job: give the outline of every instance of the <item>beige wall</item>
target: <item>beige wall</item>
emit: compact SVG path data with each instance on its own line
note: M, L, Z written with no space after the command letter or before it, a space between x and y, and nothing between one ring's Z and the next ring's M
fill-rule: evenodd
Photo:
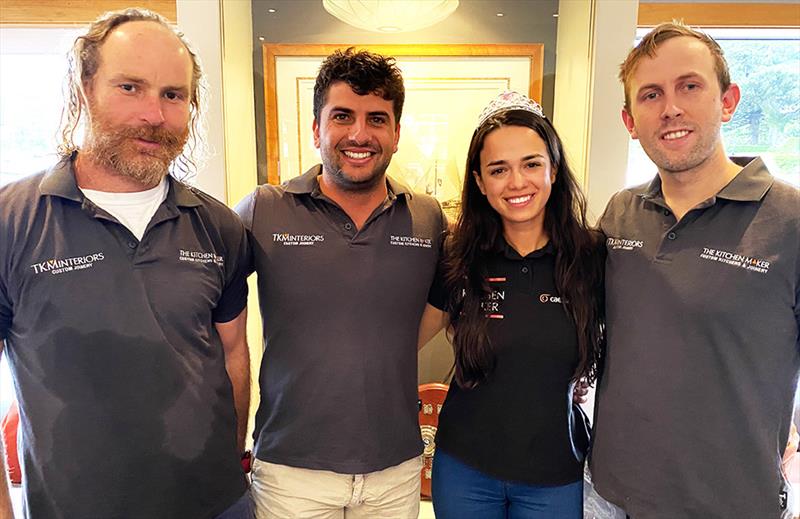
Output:
M620 113L624 98L617 76L618 64L622 62L634 42L637 19L637 3L627 0L562 0L560 4L558 35L554 110L553 121L564 142L570 164L581 182L589 200L589 211L592 221L600 215L611 195L623 187L627 162L629 136L622 123Z

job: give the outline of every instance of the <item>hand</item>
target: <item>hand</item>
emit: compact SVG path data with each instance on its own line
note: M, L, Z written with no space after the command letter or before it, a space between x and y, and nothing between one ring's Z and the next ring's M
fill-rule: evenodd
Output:
M586 403L587 399L587 395L589 391L589 384L585 379L581 379L574 385L572 397L573 403L577 404L581 404Z

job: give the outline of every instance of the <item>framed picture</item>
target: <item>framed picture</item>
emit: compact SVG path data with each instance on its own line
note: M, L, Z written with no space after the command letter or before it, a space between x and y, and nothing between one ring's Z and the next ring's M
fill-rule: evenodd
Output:
M518 45L385 45L356 47L395 57L404 77L406 95L401 122L401 134L398 151L393 157L387 173L417 191L435 196L449 214L457 213L467 151L480 111L499 91L511 89L526 93L537 101L541 101L543 54L543 44ZM321 161L313 142L313 88L316 75L322 60L336 49L344 49L350 45L293 45L264 43L263 48L267 150L267 175L269 183L280 183L299 175Z

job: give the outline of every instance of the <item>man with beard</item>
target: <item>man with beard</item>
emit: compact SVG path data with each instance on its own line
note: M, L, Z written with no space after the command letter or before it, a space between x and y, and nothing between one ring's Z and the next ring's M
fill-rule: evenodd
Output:
M625 89L624 124L658 168L658 174L650 184L624 190L613 197L599 223L607 237L608 256L606 286L608 353L597 396L598 408L591 467L598 492L636 519L667 518L778 517L787 513L788 485L780 469L781 454L787 443L800 361L800 191L773 178L760 158L739 165L726 156L720 133L721 124L732 118L740 98L739 88L732 82L720 46L709 36L679 24L663 24L653 29L627 57L619 73Z
M73 45L68 81L69 97L64 112L62 159L51 169L0 189L0 348L5 344L19 399L25 515L31 518L239 518L253 515L239 455L244 442L249 394L249 361L245 335L248 247L245 228L233 212L217 201L169 175L190 172L192 163L184 151L200 117L199 88L202 74L194 54L163 18L149 11L130 9L100 17ZM82 114L86 115L83 147L74 146L72 138ZM4 479L0 496L0 518L12 515Z
M438 260L446 220L435 198L414 193L384 174L398 143L404 94L403 80L392 58L350 49L333 53L323 63L314 86L314 140L322 155L322 164L280 186L261 186L236 208L252 235L265 345L260 377L261 402L256 419L256 445L252 489L258 518L313 517L366 517L416 518L418 514L422 444L417 420L417 331Z

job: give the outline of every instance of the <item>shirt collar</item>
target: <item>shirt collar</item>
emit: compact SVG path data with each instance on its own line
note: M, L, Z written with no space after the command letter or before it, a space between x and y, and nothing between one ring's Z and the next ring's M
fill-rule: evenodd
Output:
M287 181L284 185L285 191L294 194L307 194L315 197L321 194L318 177L322 172L322 164L317 164L301 175ZM389 199L391 200L402 194L411 200L413 193L405 184L394 179L387 175L386 177Z
M49 195L57 196L78 202L83 202L84 196L78 187L75 179L74 170L74 160L78 152L73 152L71 156L62 158L46 172L39 184L39 191L42 196Z
M762 199L774 183L774 179L759 156L748 163L717 195L717 197L737 201L758 201Z
M197 189L173 178L170 174L167 178L170 188L166 200L180 207L196 207L202 205L202 200L199 198Z
M774 183L774 178L770 173L760 157L756 157L752 160L725 186L714 196L733 201L760 201ZM640 196L646 200L663 201L660 175L656 175Z
M39 185L40 195L45 196L49 195L65 198L79 203L83 202L85 198L83 193L77 185L75 177L74 163L78 152L74 152L68 157L64 157L47 171ZM189 207L201 206L202 202L196 193L196 189L187 185L168 176L169 189L166 200L178 206Z
M501 234L495 245L495 250L499 253L503 255L506 259L513 260L529 259L538 258L548 254L554 255L556 251L551 239L541 248L527 254L524 258L507 242L502 234Z

